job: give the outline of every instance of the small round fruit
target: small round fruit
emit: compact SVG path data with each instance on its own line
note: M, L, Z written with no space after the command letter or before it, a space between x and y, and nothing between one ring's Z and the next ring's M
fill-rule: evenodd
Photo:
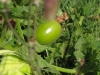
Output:
M39 43L44 45L49 44L55 41L61 34L62 29L60 24L55 20L49 20L51 21L46 21L45 23L38 26L36 32L36 39Z

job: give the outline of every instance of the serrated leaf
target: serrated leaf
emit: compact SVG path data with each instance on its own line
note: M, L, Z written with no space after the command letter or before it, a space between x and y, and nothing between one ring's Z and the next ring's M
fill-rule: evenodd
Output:
M43 45L42 45L37 42L35 48L36 52L38 53L42 52L48 48L47 46Z
M60 74L58 70L54 69L56 68L46 62L47 61L43 60L44 59L40 57L42 56L38 56L38 62L39 60L40 69L41 67L43 71L44 70L48 72L59 74Z
M60 8L57 13L57 16L59 16L63 14L62 10Z
M15 46L14 41L15 43L15 39L10 39L12 40L7 41L7 45L14 46Z
M23 6L23 10L26 12L28 12L29 11L27 6Z
M25 4L29 3L30 0L22 0L21 3L21 4L25 5Z
M11 39L13 39L13 32L10 30L8 30L5 37L10 40Z
M25 29L24 28L23 33L26 37L28 33L29 36L29 37L33 36L34 32L34 31L30 26L29 30L31 31L27 32L27 29Z
M49 68L43 69L47 72L49 72L59 75L61 75L59 71L56 70L53 66L49 66Z
M24 11L22 6L18 6L18 5L15 7L11 7L11 9L10 9L13 14L13 15L17 16L21 16L23 11Z
M63 57L67 46L67 43L63 43L60 47L59 52L60 50L61 56L62 57Z
M88 24L87 28L92 28L94 25L95 21L86 20L89 22L87 22Z
M36 53L34 53L35 51L31 52L30 57L32 65L34 66L35 68L40 67L40 69L44 69L47 70L47 69L50 69L48 70L50 72L59 74L59 71L55 69L54 67L51 66L50 64L45 61L41 56ZM23 45L19 51L18 53L20 53L21 56L21 58L24 58L24 60L26 60L27 61L29 58L28 58L28 50L27 47ZM36 61L37 60L37 61ZM46 68L46 69L45 68Z
M81 28L77 28L76 32L75 30L75 35L79 36L80 34L81 36L82 32Z
M76 59L83 59L85 55L80 51L78 50L74 52L74 57L75 55Z
M72 20L76 19L75 18L75 15L71 15Z
M85 39L82 37L80 37L75 45L75 49L77 50L81 50L82 52L83 48L83 44L85 44Z
M99 53L100 49L100 40L95 39L93 43L93 47L92 47L95 51L97 49Z

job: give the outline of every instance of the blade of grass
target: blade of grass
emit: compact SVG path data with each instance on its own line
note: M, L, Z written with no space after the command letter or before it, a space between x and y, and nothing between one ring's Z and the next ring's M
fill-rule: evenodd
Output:
M16 27L18 31L20 37L24 40L23 32L22 31L19 19L16 18Z

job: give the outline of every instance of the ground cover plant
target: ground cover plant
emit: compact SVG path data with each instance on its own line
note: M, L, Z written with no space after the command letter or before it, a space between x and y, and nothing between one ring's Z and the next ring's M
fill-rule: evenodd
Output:
M0 0L0 75L100 75L100 1L98 0Z

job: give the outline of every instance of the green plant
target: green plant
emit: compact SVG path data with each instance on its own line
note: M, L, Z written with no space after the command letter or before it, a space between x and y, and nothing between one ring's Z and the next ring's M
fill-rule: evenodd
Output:
M100 75L100 0L59 0L59 10L61 10L57 13L57 17L62 15L63 12L67 12L68 20L62 22L64 23L57 24L57 28L55 24L56 22L52 23L47 22L44 20L42 11L43 7L43 2L40 0L0 0L0 60L0 75L2 74L9 75L26 75L24 74L31 75L81 75ZM50 32L50 38L46 36L43 36L43 38L40 38L42 31L46 32L46 28L42 28L46 25L47 29L48 27L53 25L54 30L58 28L59 25L59 30L56 30L59 32L52 32L52 36ZM12 23L8 21L11 19L16 22L14 27L13 27ZM35 5L33 1L37 1L35 3L38 1L42 2L40 3ZM38 36L35 36L37 32L38 30L39 32ZM37 42L35 37L37 37L38 42ZM49 39L51 40L46 40L45 38ZM62 34L61 31L61 27L62 29ZM42 44L46 44L47 45L42 45ZM58 33L58 35L54 34ZM37 27L39 26L40 28ZM9 27L8 29L6 28ZM51 43L49 44L46 43Z

